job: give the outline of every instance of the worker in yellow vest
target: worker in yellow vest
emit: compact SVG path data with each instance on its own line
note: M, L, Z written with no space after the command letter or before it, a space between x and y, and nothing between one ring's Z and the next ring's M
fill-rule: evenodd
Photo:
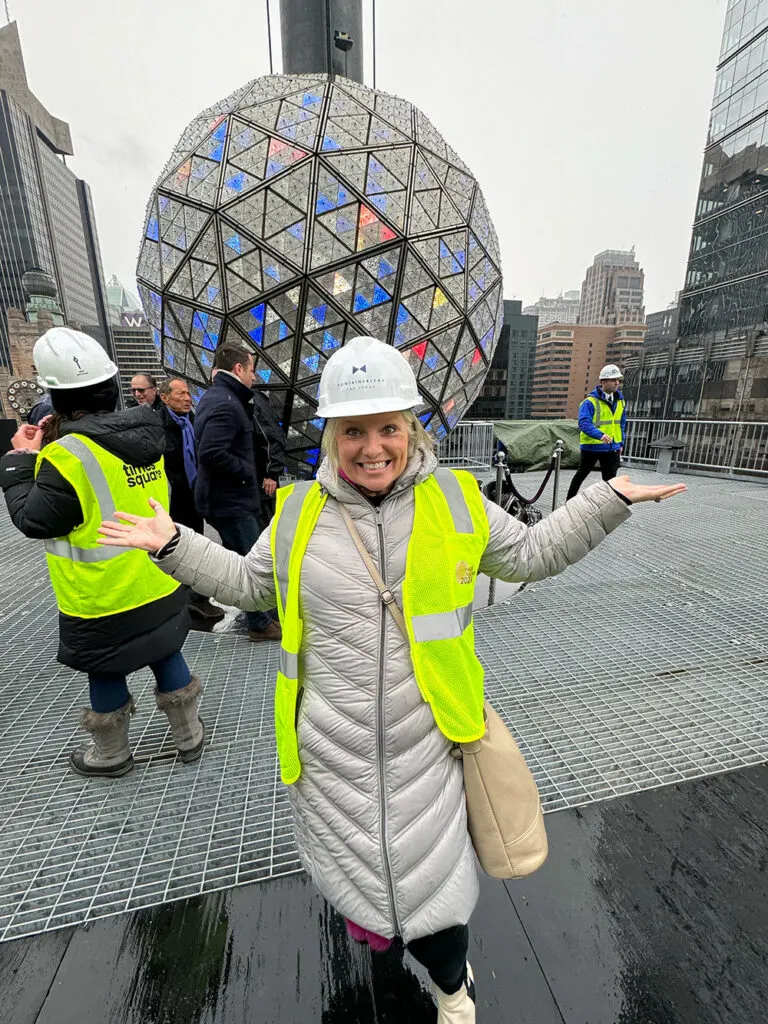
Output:
M581 485L598 462L603 480L613 479L619 472L626 428L626 410L624 397L620 390L622 375L619 367L609 363L601 369L598 384L582 403L579 410L580 447L581 451L580 464L571 482L567 495L568 500L576 495Z
M278 490L276 516L248 554L241 557L174 523L156 501L152 518L123 514L102 526L105 544L133 545L152 553L156 565L202 592L244 609L277 607L283 631L275 701L275 726L282 779L289 787L297 841L304 866L326 899L344 915L350 935L380 951L398 934L434 981L439 1024L470 1024L475 1021L475 986L467 960L469 919L479 894L475 860L467 826L461 761L451 756L451 745L483 736L483 670L474 650L473 597L478 572L511 581L537 580L563 570L628 517L630 502L669 497L685 487L637 487L626 478L597 485L531 529L485 499L470 473L440 468L429 437L414 410L421 402L413 369L422 357L414 350L407 360L395 348L371 338L355 338L327 359L320 382L318 415L326 420L322 443L326 455L314 481L299 482Z
M127 686L126 675L148 665L156 678L156 706L167 715L182 762L197 760L203 750L204 726L196 711L200 682L192 677L181 651L188 629L185 589L132 548L105 549L97 543L100 523L116 509L144 512L148 498L168 504L168 487L163 464L164 432L162 423L148 405L115 413L119 397L117 369L101 345L89 336L65 327L54 327L36 341L33 356L40 383L49 390L54 412L41 427L23 426L12 440L14 451L0 459L0 481L13 522L27 537L44 539L50 577L59 610L59 662L88 674L90 706L82 712L81 723L91 737L90 745L71 754L70 765L81 776L121 777L133 767L128 728L135 704Z

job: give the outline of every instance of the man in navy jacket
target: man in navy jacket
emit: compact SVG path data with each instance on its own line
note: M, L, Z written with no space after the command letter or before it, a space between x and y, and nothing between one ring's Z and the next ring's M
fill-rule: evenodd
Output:
M624 397L620 390L621 372L617 366L610 364L603 367L600 373L598 386L582 401L579 411L579 420L581 457L579 467L571 482L567 496L568 500L577 493L582 483L598 462L603 480L609 480L616 476L620 467L620 457L626 430L626 411Z
M253 401L254 361L247 349L236 344L226 344L215 351L214 367L217 371L210 387L201 398L196 411L195 430L198 452L198 472L195 483L195 503L199 512L218 532L225 547L243 555L249 552L260 534L261 499L254 449ZM267 612L248 612L249 638L254 641L281 639L280 627Z

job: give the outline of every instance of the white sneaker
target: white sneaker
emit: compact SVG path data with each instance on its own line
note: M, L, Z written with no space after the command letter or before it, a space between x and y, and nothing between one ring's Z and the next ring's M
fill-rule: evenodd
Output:
M455 994L448 995L435 985L435 992L438 1010L438 1024L475 1024L476 1019L475 1010L475 991L474 980L471 965L467 962L464 982L462 986Z

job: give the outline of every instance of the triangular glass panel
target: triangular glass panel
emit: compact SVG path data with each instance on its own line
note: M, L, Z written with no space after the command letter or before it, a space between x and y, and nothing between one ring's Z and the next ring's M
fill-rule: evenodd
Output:
M340 149L360 147L368 144L368 129L371 116L365 113L360 115L329 117L325 127L325 136L321 147L323 151L332 151Z
M272 139L269 145L265 177L269 178L283 171L308 155L306 151L298 147L277 139Z
M395 314L394 343L396 347L401 347L420 338L424 334L424 329L403 304L400 304Z
M392 248L363 260L361 264L380 285L391 293L393 292L395 280L401 253L401 249L397 248Z
M237 111L238 117L269 130L273 130L275 126L280 113L282 103L278 100L275 99L264 102L242 107Z
M409 223L409 234L417 234L430 232L438 229L440 192L439 190L416 192L412 198Z
M161 288L162 282L160 253L158 244L151 240L145 238L142 244L137 269L137 276L143 279L150 284Z
M382 94L378 94L375 99L375 108L377 113L410 139L414 138L413 113L414 107L408 102L397 97Z
M364 152L345 153L328 153L325 158L335 174L342 176L350 184L360 192L364 191L367 172L368 154ZM318 198L321 193L326 193L329 188L332 189L338 180L321 165L321 169L318 178Z
M311 167L310 163L305 163L273 183L270 190L289 202L303 213L307 213L309 206L309 191L311 179Z
M447 153L445 141L431 122L420 110L416 109L416 136L418 143L444 159L447 157Z
M319 219L315 224L312 247L311 266L313 270L326 265L348 257L351 251L348 244L330 230L326 229ZM355 241L353 235L351 242Z
M470 225L478 240L488 253L496 264L500 265L498 242L490 217L482 192L478 189L476 194L471 217Z
M361 203L358 219L357 252L370 247L391 241L397 237L396 232L382 221L370 206Z

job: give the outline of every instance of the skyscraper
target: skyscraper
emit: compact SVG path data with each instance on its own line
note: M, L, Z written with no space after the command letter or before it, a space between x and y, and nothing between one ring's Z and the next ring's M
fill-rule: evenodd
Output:
M25 301L22 278L26 270L39 268L54 277L67 322L88 331L109 349L111 345L102 270L90 190L87 183L77 178L66 164L65 157L73 153L69 126L49 113L29 89L16 23L0 27L0 363L7 364L9 356L6 312L8 308L24 309Z
M535 315L526 315L521 312L522 303L518 300L503 300L504 316L498 344L489 370L480 393L466 414L465 419L501 420L505 419L520 420L528 419L530 415L537 336L537 320Z
M768 320L768 0L728 0L724 29L684 290L681 299L679 333L681 338L759 325Z
M150 374L159 379L167 376L161 367L159 350L155 342L151 328L135 294L113 274L107 285L107 295L116 363L118 367L121 390L126 401L131 399L130 383L133 376L138 373Z
M539 328L553 322L563 323L578 323L580 300L580 292L576 290L570 290L555 297L541 296L536 303L527 306L522 309L522 315L537 316Z
M596 255L591 266L587 269L581 292L579 322L583 324L598 324L615 325L643 323L645 316L643 301L644 273L636 259L633 247L630 251L606 250Z

